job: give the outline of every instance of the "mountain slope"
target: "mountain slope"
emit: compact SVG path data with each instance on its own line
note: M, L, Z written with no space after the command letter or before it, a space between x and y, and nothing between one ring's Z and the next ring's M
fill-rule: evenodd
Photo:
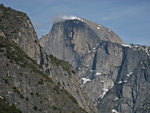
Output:
M92 100L96 101L103 92L102 88L107 89L112 87L113 86L117 76L117 74L119 70L119 66L121 66L122 56L122 47L120 44L124 43L122 41L118 44L119 43L114 43L107 41L104 40L103 37L107 37L103 34L102 34L98 36L96 31L94 29L93 31L93 26L98 25L94 23L91 27L92 22L82 21L78 19L74 19L72 20L68 20L61 22L55 23L52 28L49 34L48 34L44 36L40 39L40 43L48 54L51 54L59 58L69 62L74 66L79 74L79 78L78 79L81 83L81 85L86 93L92 98ZM107 28L102 27L102 28L98 30L107 33L109 32ZM86 82L86 85L82 84L83 79L87 80L86 79L91 81L92 82ZM101 85L104 83L100 83L100 80L106 82L105 86ZM116 40L120 41L121 39L117 37L116 37L115 41ZM115 35L112 31L109 35ZM98 76L101 74L103 76ZM111 76L110 74L111 71Z
M150 100L149 96L150 90L149 85L150 87L150 83L149 79L150 79L149 69L150 58L144 50L143 52L144 47L140 46L133 46L132 44L132 48L124 48L124 60L122 61L122 65L118 75L118 77L113 88L105 95L103 99L99 99L98 103L98 107L100 111L100 112L107 113L113 111L111 110L116 110L117 112L134 113L146 113L150 112L149 106Z
M123 80L128 83L131 80L126 80L128 75L129 76L134 72L141 61L145 61L149 62L150 52L150 47L145 46L133 45L125 45L121 39L111 30L100 25L86 20L81 18L77 18L63 20L54 24L51 30L48 34L43 36L40 40L40 45L46 50L47 54L51 54L70 63L75 67L78 74L79 74L78 79L82 88L86 93L93 101L100 111L108 113L109 112L117 112L117 110L120 112L125 112L130 113L130 111L135 112L134 106L127 106L123 108L124 103L117 103L117 108L116 108L116 103L108 105L109 106L105 107L109 101L109 99L112 99L111 94L111 90L116 89L115 94L113 94L118 96L113 98L119 98L119 100L125 101L124 97L118 95L124 95L124 93L128 95L132 95L132 92L128 91L129 92L122 92L122 88L125 84L118 88L118 84L121 84ZM135 77L132 79L142 82L146 82L147 86L149 86L149 81L141 80L137 80L137 77ZM142 94L139 98L140 102L145 98ZM149 89L143 85L142 87L149 91ZM134 100L134 95L129 98ZM149 78L149 74L146 74L147 78ZM133 76L138 76L138 73L137 73ZM134 94L138 94L137 90ZM141 74L140 76L146 76ZM128 84L132 86L131 83ZM148 95L145 96L148 98ZM130 77L127 79L131 79ZM111 96L106 96L109 95Z
M69 64L65 62L58 64L54 61L53 60L52 62L53 58L46 54L42 47L39 44L39 42L35 31L30 20L27 15L21 12L8 8L4 7L6 6L0 5L0 27L1 35L4 35L6 38L7 39L14 44L14 43L18 46L30 57L38 64L39 64L42 69L41 71L45 71L48 76L48 78L52 78L55 83L59 85L61 89L64 89L77 100L78 104L81 108L86 110L88 112L97 112L97 110L91 101L82 91L80 87L76 78L76 74L73 69L72 66L68 66L71 71L66 70L65 66ZM52 91L46 88L45 89L45 94L50 91ZM16 80L18 77L19 76L16 76ZM58 87L54 88L57 90ZM57 60L59 59L54 59Z
M55 23L52 28L50 33L40 39L40 44L45 50L48 54L52 54L58 58L63 59L66 61L71 62L72 66L73 65L76 69L81 61L81 59L86 53L94 51L93 49L101 42L106 40L111 41L118 43L123 44L123 41L112 31L108 31L108 28L101 26L101 29L98 29L98 32L96 26L100 26L99 25L94 23L88 22L83 20L83 21L76 19L73 20L68 20L61 22ZM93 26L95 26L95 30L94 28ZM89 25L93 24L92 25L92 26ZM54 46L58 45L57 46L57 47Z
M85 111L80 108L77 101L73 96L68 93L58 85L53 82L39 67L41 66L37 64L36 63L36 62L29 57L13 43L9 42L9 40L1 36L0 37L0 63L1 61L0 69L1 67L0 74L0 82L1 90L0 92L1 98L5 99L9 104L13 104L14 105L18 108L24 113L50 112L54 113L61 112L65 113L68 112L81 112L85 113Z

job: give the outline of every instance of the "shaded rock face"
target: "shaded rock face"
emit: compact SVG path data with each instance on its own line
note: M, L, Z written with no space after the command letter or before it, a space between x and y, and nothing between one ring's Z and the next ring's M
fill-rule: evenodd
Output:
M73 69L71 65L70 67L71 73L68 73L63 67L63 65L56 65L55 60L53 63L50 56L46 54L42 47L39 44L39 42L35 31L29 18L24 13L17 11L14 10L10 8L7 8L2 5L0 5L0 36L4 37L8 40L20 47L27 55L33 59L44 69L41 70L46 72L50 78L52 78L55 83L59 85L61 89L64 89L77 100L78 105L76 106L80 106L82 109L79 110L85 109L88 112L97 112L97 110L90 99L83 93L81 89L77 80L76 74ZM50 93L53 90L48 90L50 89L46 86L43 90L44 94ZM31 86L26 83L24 84L25 86L23 87L29 87L30 90ZM15 67L13 67L14 71L14 72L12 70L11 74L16 73ZM16 78L15 79L19 80L18 78L18 74L14 74ZM35 75L29 72L27 73L32 75L31 78ZM36 90L41 90L34 86L33 86ZM34 80L30 82L34 82L33 84L36 85L35 81ZM20 92L21 90L29 91L24 89L19 89ZM24 92L24 96L29 94ZM3 73L7 73L5 69ZM64 65L68 64L65 61ZM32 97L30 103L32 104ZM59 99L59 96L55 97ZM23 102L21 106L23 106L24 103ZM29 109L30 113L32 110ZM6 86L4 89L6 88L7 91L7 87ZM19 86L21 88L22 86L23 85ZM25 107L24 110L23 112L25 112ZM24 68L20 69L23 70ZM15 85L15 82L14 84L11 85ZM20 106L17 107L21 108ZM27 70L23 71L24 72ZM57 86L56 89L57 91ZM64 100L59 100L62 101ZM11 102L13 101L8 101ZM62 106L64 105L59 105Z
M145 51L143 51L142 47L133 46L132 48L124 48L124 58L122 62L122 66L121 67L116 81L114 87L105 95L103 99L99 99L98 103L98 107L101 113L102 112L107 113L113 111L111 110L116 110L117 112L128 113L146 113L150 112L150 108L148 107L150 102L149 94L150 90L149 86L150 86L149 65L150 61L149 58L150 58Z
M149 98L146 93L149 88L145 86L149 86L149 81L144 80L145 76L149 79L149 74L140 74L140 68L137 73L135 71L140 64L141 61L146 60L147 64L149 62L150 52L150 48L146 46L134 45L125 45L121 39L111 30L102 26L86 20L79 18L81 19L66 20L54 24L51 30L47 35L43 36L40 40L40 45L44 48L46 52L66 61L70 62L76 69L77 73L79 74L78 79L82 88L86 93L93 101L98 108L100 112L110 113L113 112L123 112L121 113L128 112L126 113L138 112L135 107L136 105L136 101L141 101L146 110L149 111L148 104L145 105L144 99ZM135 100L135 95L138 95L140 90L144 87L146 96L144 98L141 91L141 96L137 96L138 100ZM133 91L133 87L135 88L137 84L141 85L138 91ZM130 88L125 85L130 84ZM129 76L133 74L133 78ZM134 82L130 82L132 78ZM130 99L126 99L127 95ZM140 76L144 79L140 79L139 77ZM146 85L142 84L144 81ZM146 103L150 103L147 100Z

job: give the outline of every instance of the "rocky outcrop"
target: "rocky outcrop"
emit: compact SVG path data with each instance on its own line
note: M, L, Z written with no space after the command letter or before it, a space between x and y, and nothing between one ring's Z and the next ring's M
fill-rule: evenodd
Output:
M128 82L132 79L129 76L133 74L139 64L143 60L149 62L148 58L150 57L150 48L146 46L134 45L125 45L123 41L111 30L100 25L86 20L81 18L75 17L77 18L63 20L54 24L51 30L47 35L43 36L40 40L40 45L44 48L46 52L66 61L70 62L76 69L77 73L79 74L78 79L82 88L86 93L93 101L98 108L100 112L107 112L105 113L114 112L120 112L125 113L137 112L134 107L135 102L130 102L133 104L127 106L128 101L125 96L130 95L130 100L134 100L133 92L128 88L124 85L127 83L131 85L131 87L136 87L132 85L135 83ZM139 82L145 82L146 85L149 86L149 81L145 81L144 79L138 80L136 76L140 76L149 78L148 75L144 75L135 73L133 78L133 82L137 80L137 84L140 84ZM144 98L142 94L137 101L142 101L148 97L147 94ZM141 84L145 89L149 91L147 86ZM134 91L134 95L137 95L139 92ZM114 99L118 100L120 101L114 101ZM148 109L150 108L145 108Z
M38 41L36 33L30 20L28 16L25 15L27 14L11 9L12 8L7 8L2 5L0 5L0 31L4 32L5 36L13 41L19 45L19 47L23 49L30 57L34 59L40 64L40 50Z
M3 5L0 5L0 27L1 35L4 35L7 40L10 40L15 46L15 44L21 48L27 55L33 59L39 64L42 69L41 68L42 73L44 69L48 77L52 78L55 83L56 84L60 86L55 88L54 89L56 90L60 88L61 89L66 90L73 100L83 109L84 109L88 112L97 112L97 110L90 99L83 93L80 87L76 78L76 74L71 66L68 69L72 71L64 70L66 69L65 65L70 65L65 62L58 63L54 62L59 59L55 59L55 61L51 61L55 58L48 56L43 49L39 44L39 42L35 31L30 20L27 15L21 12L13 10L14 9L4 7ZM21 92L22 90L29 91L30 89L34 89L38 91L40 91L36 85L36 81L32 81L31 77L37 74L35 73L31 74L29 69L29 71L26 70L22 73L26 73L25 71L29 74L33 75L27 79L31 79L30 83L31 82L33 82L32 87L31 85L27 83L23 83L24 87L24 89L19 89L18 88L22 88L22 85L18 86L14 86L19 90ZM45 90L45 92L43 96L53 91L46 86L43 89L42 94ZM13 63L11 67L15 70L11 72L11 74L16 73L15 67L17 69ZM16 82L19 78L19 76L17 75L19 74L14 74L14 78ZM37 104L35 103L40 101L38 101L32 102L35 100L31 98L31 99L31 104ZM8 70L4 70L3 73L5 73L10 70L8 67ZM23 92L23 95L28 95L28 92ZM25 103L21 103L23 104L17 107L23 107ZM20 101L20 99L12 101L13 99L10 102ZM29 109L29 113L30 112L34 110ZM25 108L21 108L24 109L23 111L25 113ZM55 98L58 99L59 95ZM22 71L25 68L21 68ZM8 89L5 86L4 89ZM26 86L28 90L24 90L26 89ZM20 78L21 79L25 80L23 79L25 78ZM60 93L61 96L63 94L61 93ZM81 112L83 111L80 108ZM18 80L18 84L20 83ZM8 93L8 97L10 96ZM59 101L63 101L65 100L61 100ZM55 108L53 109L57 109L57 107ZM72 110L75 108L71 108ZM14 84L11 85L15 85L15 82ZM23 101L20 102L24 102L24 99ZM45 106L44 109L46 109ZM62 111L65 112L65 111L66 110ZM2 67L4 66L3 64ZM45 97L48 98L50 97ZM64 105L59 105L62 106ZM69 108L72 106L68 107Z
M123 41L112 31L100 25L82 20L82 21L78 19L73 19L75 20L69 20L57 23L54 24L52 28L50 33L44 36L40 39L40 43L43 48L44 46L45 51L49 54L52 54L58 58L62 59L69 62L76 68L81 64L81 57L82 57L87 53L93 52L99 44L101 42L104 40L112 41L118 43L123 44Z
M73 20L67 20L62 22L56 23L53 26L50 33L44 36L40 39L40 43L48 54L51 54L59 58L69 62L75 67L79 75L78 79L81 83L81 85L86 93L95 101L104 93L103 89L109 89L113 86L117 76L117 74L119 70L119 66L121 66L122 58L122 47L120 44L124 43L123 42L113 31L108 31L108 28L105 28L100 25L84 20L75 19ZM116 39L118 43L113 43L109 41L105 41L106 34L114 36L116 36L115 41ZM89 79L90 81L91 82L86 82L86 85L82 84L82 82L84 83L83 79ZM103 32L103 34L97 33L96 28L99 32ZM98 30L97 27L101 27ZM105 84L102 82L105 81ZM94 28L95 25L95 30Z
M123 48L124 52L124 56L121 67L118 74L117 79L114 86L104 97L103 99L99 99L98 103L98 107L100 111L106 113L114 111L124 113L146 113L150 112L150 108L148 107L150 102L149 96L150 88L149 89L150 84L149 67L150 60L149 59L149 54L147 50L149 50L150 48L141 46L132 46L134 45L127 47Z
M56 113L60 112L64 113L69 112L78 112L85 113L87 112L80 107L79 108L78 102L74 97L61 87L61 85L59 84L54 83L52 79L49 78L47 74L43 72L41 66L39 65L33 60L24 53L21 49L16 46L16 44L11 42L7 39L0 36L0 63L1 61L0 70L0 88L1 86L0 95L0 99L4 100L7 103L11 106L15 106L23 113L39 113L43 112L50 113ZM15 109L11 109L11 113L15 113ZM2 113L4 108L3 107L0 111ZM6 109L6 112L9 112L9 109Z

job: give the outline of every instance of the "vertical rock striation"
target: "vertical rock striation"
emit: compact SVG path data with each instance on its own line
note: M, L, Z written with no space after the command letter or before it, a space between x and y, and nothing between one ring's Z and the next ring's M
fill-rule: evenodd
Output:
M150 74L141 74L143 73L141 69L137 70L141 72L134 72L138 69L136 68L141 66L140 62L144 61L149 64L150 51L150 47L146 46L134 45L127 45L111 30L100 25L81 18L76 17L72 19L66 19L62 21L58 22L53 25L51 30L48 34L43 36L40 40L40 45L43 47L47 54L51 54L72 64L76 70L78 74L78 80L82 88L98 107L99 111L107 113L110 112L124 112L129 113L134 112L132 113L138 112L136 107L141 105L135 103L137 101L141 101L143 106L145 106L146 112L149 112L148 104L144 105L144 99L149 98L146 92L149 94L149 87L148 89L149 83L148 79ZM135 95L138 95L142 89L136 90L143 87L145 90L145 95L138 96L138 100L135 99ZM133 88L140 84L141 86L136 89ZM126 99L126 95L130 97L130 99ZM130 87L126 86L126 84L132 85ZM138 77L141 76L142 80ZM147 100L146 103L150 103ZM143 82L146 83L142 85ZM144 79L146 76L146 80ZM129 76L134 75L131 77Z

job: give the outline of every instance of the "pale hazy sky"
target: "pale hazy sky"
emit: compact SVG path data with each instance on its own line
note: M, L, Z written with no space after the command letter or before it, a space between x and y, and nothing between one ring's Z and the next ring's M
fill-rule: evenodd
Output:
M126 43L132 43L146 45L150 45L150 0L0 0L0 3L2 3L6 6L9 6L17 10L19 10L25 12L30 18L35 28L39 38L43 35L48 33L50 30L53 23L53 19L57 16L61 14L71 15L84 18L100 24L111 29L119 35L125 42Z

